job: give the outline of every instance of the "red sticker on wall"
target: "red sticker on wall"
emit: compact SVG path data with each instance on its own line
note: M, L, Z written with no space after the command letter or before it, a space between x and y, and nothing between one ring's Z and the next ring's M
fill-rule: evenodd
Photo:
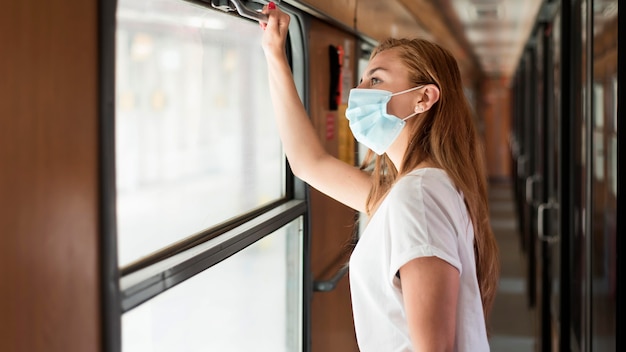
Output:
M334 139L335 133L335 117L336 113L328 112L326 116L326 140L330 140Z

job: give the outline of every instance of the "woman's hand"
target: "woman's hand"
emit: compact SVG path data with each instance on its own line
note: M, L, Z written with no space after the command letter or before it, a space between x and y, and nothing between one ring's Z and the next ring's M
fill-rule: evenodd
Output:
M290 16L278 9L274 3L270 3L263 8L262 13L268 15L268 22L260 24L264 31L262 41L262 46L265 53L268 71L269 88L278 129L286 156L289 161L291 169L295 175L323 193L357 210L364 211L367 197L372 186L370 176L357 168L332 156L327 152L319 139L318 135L312 124L302 103L294 82L293 75L285 52L286 40L289 28Z
M261 28L263 28L264 32L262 40L262 46L267 58L275 58L284 55L287 34L289 28L290 16L277 8L274 2L271 2L263 8L262 13L268 15L268 22L266 23L260 22Z

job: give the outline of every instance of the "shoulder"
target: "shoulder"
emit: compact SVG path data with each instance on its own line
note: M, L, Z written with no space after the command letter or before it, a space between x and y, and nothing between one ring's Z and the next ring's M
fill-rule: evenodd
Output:
M466 211L462 196L444 170L431 168L424 168L415 170L397 180L389 195L388 203L384 211L386 217L389 240L389 246L392 253L392 275L407 262L418 257L435 256L440 258L449 263L461 271L461 263L458 249L460 235L469 230Z
M412 171L398 180L394 186L391 192L394 198L413 200L417 197L421 199L435 199L451 197L456 198L460 195L453 183L444 170L435 168L421 168Z
M415 213L415 211L421 212L426 219L434 217L443 217L451 220L455 218L465 218L467 215L463 196L457 188L444 170L435 168L422 168L413 171L399 179L390 192L388 205L390 211L402 213L408 211Z

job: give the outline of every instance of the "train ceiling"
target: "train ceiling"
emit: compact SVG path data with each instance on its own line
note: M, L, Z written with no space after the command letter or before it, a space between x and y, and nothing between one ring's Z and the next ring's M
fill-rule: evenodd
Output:
M508 79L512 77L518 65L520 58L538 18L551 18L556 12L558 1L538 0L281 0L298 7L302 4L315 13L327 14L337 21L362 33L376 40L381 40L387 37L422 37L436 41L451 51L458 61L462 74L480 75L482 73L489 77ZM606 23L612 23L617 15L617 0L593 0L594 31L598 31Z
M467 56L472 56L486 74L493 77L511 77L517 66L524 48L538 19L543 17L548 18L556 13L557 6L555 1L549 2L545 0L399 0L409 7L408 3L429 3L436 7L449 25L452 33L469 52ZM593 32L601 31L606 24L615 22L617 15L617 0L595 0L592 7L594 26Z
M449 14L451 23L458 26L458 30L464 37L482 69L488 76L511 76L516 68L524 47L528 40L541 6L542 0L439 0L444 6L452 10Z

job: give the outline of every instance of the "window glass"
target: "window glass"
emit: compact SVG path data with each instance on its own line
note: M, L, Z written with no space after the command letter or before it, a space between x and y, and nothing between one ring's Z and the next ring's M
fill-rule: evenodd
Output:
M116 173L119 264L123 266L177 241L280 198L285 194L285 165L280 143L275 127L269 94L265 61L260 44L262 32L256 22L241 19L217 10L178 0L119 0L117 12L116 53Z
M303 260L302 219L298 218L277 231L227 259L126 313L122 317L122 352L144 351L148 352L195 351L300 351L302 347L302 264Z
M594 83L593 90L594 90L593 103L594 127L598 128L602 128L604 125L604 90L601 82L597 83Z
M594 131L593 136L593 159L593 170L595 179L599 181L604 181L605 160L604 137L603 131Z
M612 115L613 119L612 130L615 131L617 130L617 107L618 93L617 86L618 80L617 82L617 77L613 77L612 79L613 95L613 108Z
M592 61L594 88L602 92L597 94L594 103L594 113L596 125L600 124L605 128L595 129L592 160L596 178L592 184L592 200L590 223L591 235L588 241L590 248L589 260L591 264L590 270L591 282L590 313L590 342L588 350L595 351L616 351L617 316L617 283L616 276L617 261L616 244L618 235L617 230L617 206L614 188L617 148L617 135L614 130L613 101L614 94L611 80L618 72L618 17L618 0L597 1L593 3L593 39L591 43L593 57ZM605 172L606 177L598 177L598 172Z

